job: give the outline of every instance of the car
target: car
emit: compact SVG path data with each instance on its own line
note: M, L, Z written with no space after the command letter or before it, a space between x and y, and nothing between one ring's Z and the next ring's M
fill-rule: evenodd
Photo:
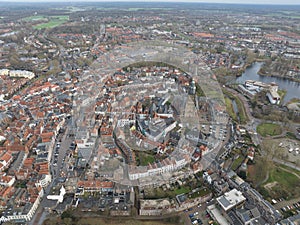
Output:
M196 212L195 211L194 216L199 214L200 213Z
M191 218L194 217L194 216L193 212L192 214L189 214L190 219Z
M197 207L199 208L203 205L200 204L199 203Z

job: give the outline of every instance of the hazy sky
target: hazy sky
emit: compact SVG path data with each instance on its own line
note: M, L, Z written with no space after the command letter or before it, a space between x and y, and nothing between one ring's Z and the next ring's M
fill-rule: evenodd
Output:
M250 4L295 4L300 5L300 0L84 0L35 0L0 0L0 2L197 2L218 3L231 3Z

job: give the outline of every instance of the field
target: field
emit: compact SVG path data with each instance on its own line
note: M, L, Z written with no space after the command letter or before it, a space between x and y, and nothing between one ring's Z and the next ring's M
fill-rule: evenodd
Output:
M228 114L229 114L232 119L236 121L237 120L237 116L234 111L233 107L232 102L228 97L225 97L225 102Z
M300 193L300 178L299 176L288 169L284 168L280 166L275 166L269 173L269 177L267 181L263 184L261 188L265 189L263 194L275 199L280 198L290 199L299 197Z
M274 199L283 198L287 199L296 198L300 196L300 172L292 169L286 166L279 165L267 160L263 158L257 158L256 163L248 166L248 171L247 180L251 182L265 198L269 200Z
M244 157L240 155L237 159L236 158L232 164L232 168L231 166L232 170L234 170L234 172L237 168L238 170L238 168L242 163L244 161Z
M263 158L259 157L256 157L256 160L254 165L248 165L248 167L247 180L252 183L254 187L256 187L260 185L264 180L266 177L267 179L269 169L272 167L272 163Z
M153 199L170 198L175 198L176 195L183 194L187 193L191 191L191 188L188 186L183 186L179 188L175 188L174 190L164 190L161 188L157 188L149 190L148 190L146 194L145 194L147 199Z
M278 135L282 133L282 128L279 126L281 125L269 123L262 123L257 126L257 131L260 135L264 137L269 136L273 136Z
M230 99L235 100L237 106L239 118L240 118L240 123L243 124L247 123L248 119L248 117L247 115L243 104L239 97L234 95L230 92L225 89L222 89L223 92L225 96L228 96L225 99L226 106L229 114L235 120L237 120L237 115L236 117L235 113L233 109L233 106Z
M138 158L137 158L139 162L139 165L142 166L147 166L150 162L150 164L155 162L155 159L154 155L149 154L141 152L138 152Z
M35 29L52 28L53 28L62 24L69 20L69 16L51 16L50 18L49 16L48 22L44 23L36 24L38 25L34 26Z

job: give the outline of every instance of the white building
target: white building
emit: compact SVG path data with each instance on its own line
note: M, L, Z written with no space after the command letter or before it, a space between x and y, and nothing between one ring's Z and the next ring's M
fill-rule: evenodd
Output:
M118 127L123 127L127 125L129 125L135 123L135 120L125 119L122 119L118 120L117 128Z
M49 174L45 174L41 175L41 176L38 182L35 183L36 186L39 187L37 186L43 187L47 187L50 183L52 179L51 180L51 175Z
M57 202L62 203L64 199L64 195L66 194L66 191L63 185L62 185L60 189L59 194L53 193L52 195L48 195L47 198L47 199L52 200L59 201Z
M15 212L11 212L11 214L9 214L0 218L0 224L4 222L13 221L30 221L34 215L37 209L44 194L44 192L43 188L40 188L39 194L34 203L32 204L28 202L24 207L24 209L23 211Z
M216 199L218 203L225 212L226 212L235 207L243 203L246 199L241 192L235 189L230 190L232 191L227 192L223 195L219 197Z
M0 71L0 75L8 76L13 77L22 77L26 78L31 79L35 77L35 74L33 72L22 70L15 70L1 69Z
M271 88L270 89L267 94L267 96L271 104L279 104L281 99L277 91Z

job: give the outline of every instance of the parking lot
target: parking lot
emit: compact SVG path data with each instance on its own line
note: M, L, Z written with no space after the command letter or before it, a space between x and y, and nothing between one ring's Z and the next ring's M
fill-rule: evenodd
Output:
M275 208L279 210L284 213L285 212L291 211L294 210L300 210L300 198L296 199L293 199L289 201L284 201L286 200L279 201L275 204Z
M189 225L194 224L194 225L199 224L199 225L204 224L209 224L209 223L211 220L210 216L206 213L206 203L202 204L201 204L192 208L190 208L184 211L184 223L185 225Z
M63 128L58 135L55 145L52 157L52 161L51 170L54 178L66 176L69 165L67 165L68 157L71 151L72 146L74 146L75 147L73 138L68 135L68 126L65 131Z

